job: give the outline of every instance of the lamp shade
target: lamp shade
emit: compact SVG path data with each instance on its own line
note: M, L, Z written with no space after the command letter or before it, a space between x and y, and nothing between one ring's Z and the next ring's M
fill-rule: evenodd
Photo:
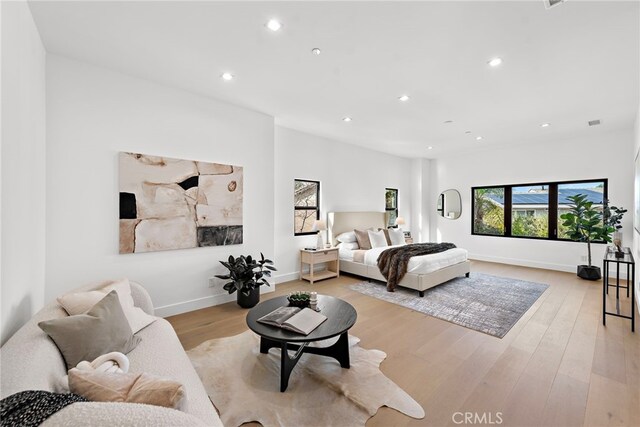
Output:
M395 225L402 225L406 224L405 219L402 217L397 217L395 221Z
M323 231L327 229L326 222L325 220L316 220L314 223L312 230L313 231Z

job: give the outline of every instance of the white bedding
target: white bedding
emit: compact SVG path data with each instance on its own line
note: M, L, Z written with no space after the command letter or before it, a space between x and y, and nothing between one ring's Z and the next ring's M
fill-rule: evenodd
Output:
M339 259L342 260L353 261L354 257L354 251L355 250L344 247L342 244L338 244Z
M439 253L412 257L409 262L407 272L415 274L426 274L467 260L468 254L467 249L455 248ZM385 250L396 246L387 246L389 247L376 248L367 250L364 257L365 264L371 266L377 266L377 260L380 254ZM354 250L338 246L339 250L339 259L344 260L353 261Z

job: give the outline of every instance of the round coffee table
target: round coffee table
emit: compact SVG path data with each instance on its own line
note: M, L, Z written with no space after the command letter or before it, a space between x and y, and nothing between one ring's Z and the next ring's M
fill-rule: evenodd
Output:
M297 334L277 327L256 322L258 319L282 306L289 306L286 296L278 297L262 302L249 311L246 318L247 325L254 332L260 336L260 352L266 354L271 347L281 347L281 372L280 391L284 392L287 388L290 374L302 355L308 353L335 358L343 368L350 368L348 337L348 330L355 324L357 316L356 310L349 303L334 297L322 295L318 295L318 307L321 313L328 318L308 335ZM331 338L339 335L338 342L328 347L308 347L309 343ZM296 352L293 357L289 356L288 349Z

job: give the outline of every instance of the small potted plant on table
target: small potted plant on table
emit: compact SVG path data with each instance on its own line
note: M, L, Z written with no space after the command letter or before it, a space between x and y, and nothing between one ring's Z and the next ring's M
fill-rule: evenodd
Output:
M219 262L229 270L229 274L219 275L215 275L218 279L231 280L222 287L230 294L237 291L237 302L240 307L245 308L251 308L258 304L260 299L260 293L259 286L265 285L270 286L266 278L271 276L271 271L277 271L273 265L273 261L266 259L261 252L261 259L258 260L251 257L242 255L236 258L230 255L227 261L221 261Z

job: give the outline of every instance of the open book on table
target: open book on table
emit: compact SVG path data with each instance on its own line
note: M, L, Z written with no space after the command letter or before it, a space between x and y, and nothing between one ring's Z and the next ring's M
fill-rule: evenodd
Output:
M327 317L315 311L308 308L288 307L281 307L258 319L258 322L274 326L304 335L307 335L314 330L327 319Z

